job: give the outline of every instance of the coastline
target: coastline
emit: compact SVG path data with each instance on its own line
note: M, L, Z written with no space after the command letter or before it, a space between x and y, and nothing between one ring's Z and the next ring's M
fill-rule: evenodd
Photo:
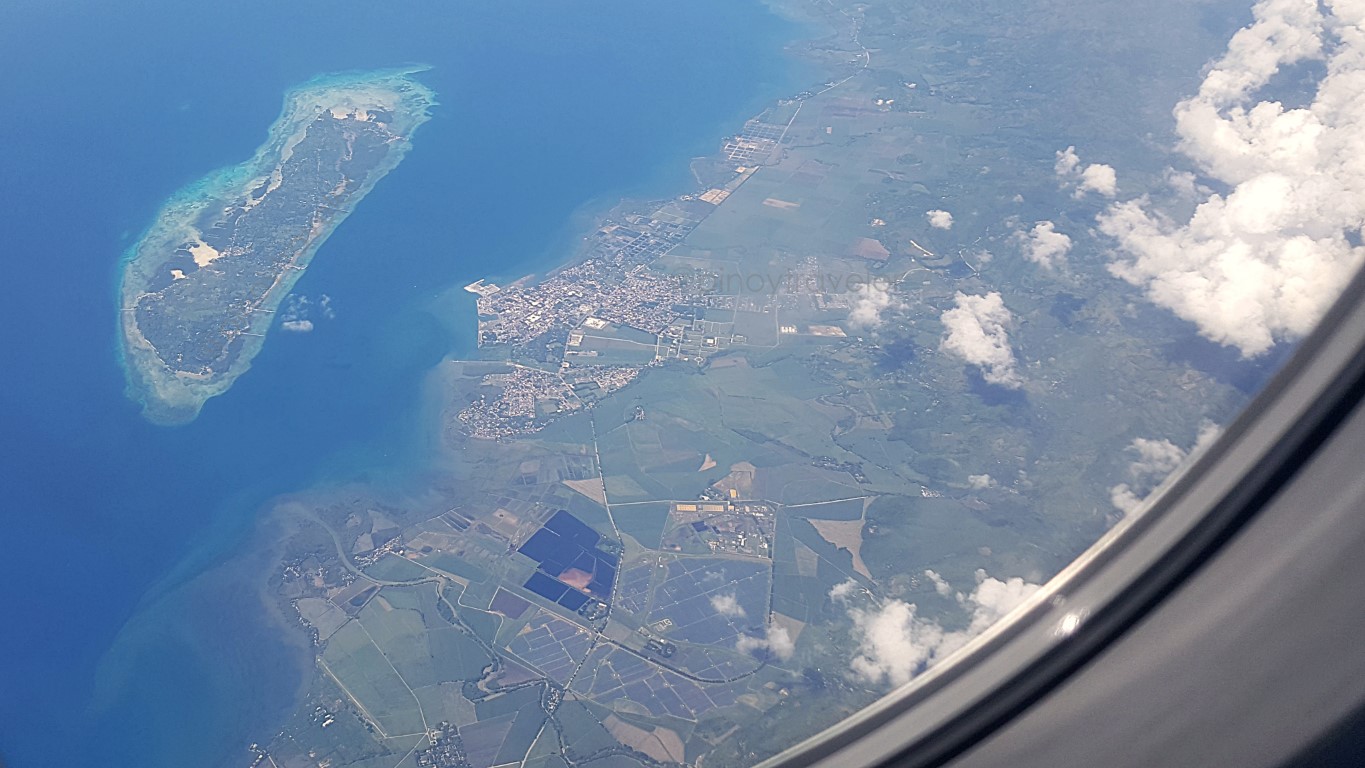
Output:
M469 350L455 349L422 378L420 403L414 404L411 434L412 454L424 457L400 474L367 477L360 483L338 477L266 501L247 539L272 542L275 534L298 521L298 504L316 506L361 494L382 503L403 506L440 489L451 490L459 481L456 467L465 460L464 446L453 443L446 431L458 408L449 389L454 364L497 365L497 361L479 359L473 337L478 335L472 314L469 327L453 328L460 320L447 311L433 311L443 300L438 297L457 296L471 304L474 297L463 289L466 280L441 286L427 309L471 342ZM484 274L485 278L505 285L517 281L538 282L586 259L591 253L591 234L610 218L706 188L693 174L693 164L705 155L689 157L665 188L647 185L587 199L562 222L542 256L517 267L518 275ZM293 699L269 708L285 717L262 714L259 720L273 728L283 724L289 713L302 704L320 674L316 664L318 649L312 645L309 630L291 609L270 593L265 579L254 581L267 614L259 620L273 632L285 635L291 658L314 663L303 665L292 683ZM741 128L745 121L813 82L792 77L730 117L724 129L709 137L713 153L723 139ZM212 570L233 571L245 578L251 567L264 562L265 553L247 547ZM804 22L788 43L785 55L792 69L806 65L809 71L821 71L792 51L792 47L810 39L814 24ZM254 730L249 736L268 743L272 730ZM277 568L279 552L272 550L268 559ZM786 22L789 17L775 13Z
M246 162L213 171L172 194L151 223L121 258L118 288L120 339L118 361L125 375L127 397L142 405L144 417L157 425L170 426L192 422L208 399L226 392L237 378L246 372L263 345L278 308L326 240L383 177L396 167L411 149L411 135L431 117L430 111L437 103L434 92L409 76L427 70L428 66L321 75L285 92L281 113L267 130L267 139ZM198 234L193 223L209 206L246 199L254 187L271 179L317 115L328 109L372 107L378 105L395 110L394 127L406 140L390 149L381 165L369 173L347 204L322 224L262 298L251 318L241 349L226 370L204 375L171 370L138 328L133 308L154 272L167 263L178 243Z
M460 411L459 419L475 439L501 439L537 432L560 416L596 403L573 394L557 401L558 395L584 388L607 395L628 385L647 368L693 359L684 347L690 342L675 310L655 310L679 305L675 292L686 279L663 268L676 248L685 247L690 235L747 182L766 167L779 165L787 154L787 133L806 103L868 71L871 53L858 42L859 22L843 13L849 23L846 27L832 14L808 15L765 1L766 11L799 31L782 46L788 76L770 86L764 98L751 100L747 114L733 116L712 134L709 152L691 157L664 189L649 183L614 199L603 195L587 200L569 215L553 241L559 246L518 277L504 272L486 272L464 287L462 295L475 294L472 328L476 349L453 351L447 362L505 361L515 372L497 396ZM620 323L653 337L653 359L639 355L598 363L601 350L568 349L583 344L583 327L602 328L591 323ZM522 394L542 386L555 415L541 416L538 398L532 416ZM821 48L830 41L860 47L860 55L832 62ZM582 285L598 292L579 301L564 301L559 297L578 296ZM548 359L545 352L561 346L566 350L562 359ZM502 392L521 392L515 405L504 399Z
M112 712L142 705L128 695L159 695L138 680L148 670L147 656L170 646L191 652L197 664L207 668L226 662L240 673L235 679L255 681L234 692L255 702L249 709L224 711L236 724L213 734L219 745L201 761L205 766L239 766L248 740L266 737L285 722L316 681L315 648L291 603L278 600L272 587L286 553L282 545L297 526L303 506L342 502L362 492L377 500L406 503L429 492L433 481L458 457L440 434L441 416L449 406L443 367L437 366L422 377L419 395L408 411L404 456L382 472L367 471L361 479L354 476L355 464L342 454L299 489L235 503L247 524L234 530L230 515L220 515L219 533L202 537L198 546L148 588L129 620L121 627L97 669L86 715L102 720ZM241 648L258 651L243 654Z
M685 195L701 192L709 186L696 174L695 165L715 155L724 139L739 132L747 121L761 114L782 99L792 97L806 89L819 89L822 79L833 74L823 62L805 54L804 47L839 31L824 17L800 13L800 6L791 0L758 0L757 4L781 23L791 25L791 35L786 37L781 57L784 62L784 76L782 82L770 83L766 93L755 97L723 119L714 123L715 133L709 136L706 145L697 147L700 153L689 157L683 166L651 169L628 187L587 199L570 212L555 231L541 254L511 271L487 269L470 278L503 286L519 283L534 284L582 262L591 255L591 235L602 225L627 213L642 212ZM476 297L461 291L451 291L472 301Z
M763 0L762 6L779 19L794 26L796 34L789 38L783 52L791 77L731 116L723 129L710 136L710 154L690 157L681 172L668 174L674 178L661 185L658 179L631 189L586 200L563 221L542 255L508 273L492 269L478 273L476 283L495 283L499 286L534 285L593 257L593 233L606 224L706 190L709 185L696 173L696 164L713 159L726 137L739 132L746 123L806 89L819 90L822 78L833 75L829 67L797 49L839 31L827 18L796 14L779 0ZM459 482L456 468L467 460L466 450L479 441L467 436L454 437L451 432L459 407L452 389L461 367L501 366L502 360L481 356L477 347L478 326L476 310L464 319L446 305L453 300L473 306L476 297L463 280L440 286L427 309L458 335L468 337L469 349L456 347L424 376L412 438L423 445L413 451L426 457L413 472L363 483L325 483L274 499L264 507L260 528L279 527L298 515L297 504L315 507L354 493L397 505ZM299 638L309 637L310 628L301 620L290 621L284 602L272 609L272 615L284 618L277 626ZM300 695L292 704L299 707L307 697ZM310 651L315 661L321 650L314 646ZM319 676L316 668L307 674L311 681Z
M16 347L24 369L59 370L56 361L94 360L89 377L24 378L15 398L19 502L36 513L20 520L19 536L41 541L56 525L80 530L70 559L20 598L15 620L44 628L51 643L13 643L15 718L4 758L16 764L104 753L111 764L186 765L215 752L220 730L232 734L226 757L237 758L249 738L269 738L271 723L245 729L239 712L252 707L265 719L291 699L231 656L201 661L194 645L216 648L222 625L188 626L182 643L139 655L113 709L71 722L85 707L97 664L113 645L137 645L145 632L118 638L124 624L185 625L191 616L154 608L163 595L256 545L252 524L276 495L352 481L399 485L388 468L411 460L406 424L416 421L417 383L450 344L428 307L434 287L463 285L489 265L526 271L564 259L546 244L582 202L636 193L636 179L678 178L698 143L724 134L710 127L743 110L755 94L782 93L783 47L793 33L754 4L712 4L683 9L604 14L603 24L575 26L583 9L521 9L532 26L502 24L513 10L356 8L318 18L264 5L214 10L216 23L199 29L201 12L160 13L156 5L84 22L122 41L97 58L69 59L63 45L32 41L53 83L76 92L33 88L31 105L63 116L58 130L14 135L46 151L19 155L17 167L38 186L11 213L83 210L82 225L61 236L74 252L105 261L96 281L16 280L15 320L71 304ZM274 333L247 377L184 429L161 429L142 417L127 396L122 344L112 336L125 253L175 192L254 155L290 89L322 72L365 70L410 61L432 62L436 69L419 76L443 101L391 190L381 184L294 291L331 294L340 314L308 334ZM535 173L513 173L499 152L478 150L487 160L467 161L469 148L497 148L508 124L535 133L543 115L556 140L522 158ZM22 215L15 242L35 253L51 246L50 216ZM246 658L282 656L287 648L258 630L239 644ZM51 557L44 546L11 557L12 572L42 573ZM89 114L121 114L119 129L87 137ZM615 138L573 116L572 104L596 105L599 125L614 126ZM716 54L688 66L688 40L716 39ZM579 50L610 55L571 68L547 66ZM187 60L172 40L222 53ZM53 743L41 735L73 726L76 735ZM83 469L79 484L64 476L73 464ZM369 253L385 267L371 280ZM416 34L434 16L442 29ZM621 74L623 59L645 74ZM212 609L178 602L195 614Z

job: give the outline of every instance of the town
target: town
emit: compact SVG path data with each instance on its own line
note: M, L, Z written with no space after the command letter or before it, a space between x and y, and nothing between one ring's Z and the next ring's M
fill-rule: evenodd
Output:
M738 136L727 139L714 159L718 163L732 163L727 179L695 194L618 209L605 219L585 244L582 259L539 280L532 275L504 286L480 279L464 289L477 295L478 345L484 358L509 360L508 372L488 374L482 382L497 390L465 406L456 417L462 429L474 438L498 440L535 432L557 417L591 407L598 399L629 384L644 369L670 360L697 361L746 338L699 319L706 309L733 304L733 296L714 295L717 276L671 274L654 264L673 249L767 161L778 153L788 126L753 119Z

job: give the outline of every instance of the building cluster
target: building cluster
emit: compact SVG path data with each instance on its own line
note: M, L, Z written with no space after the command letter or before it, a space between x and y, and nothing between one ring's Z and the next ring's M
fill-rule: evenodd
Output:
M577 366L562 373L515 365L506 373L490 374L484 377L484 383L498 389L495 395L484 395L461 410L456 418L471 436L482 439L500 439L538 431L559 416L590 407L599 399L626 386L640 374L642 368L622 366Z
M590 259L559 272L543 281L529 285L514 285L492 294L478 297L477 304L479 319L479 346L487 346L497 344L524 345L553 330L566 330L576 326L592 314L604 295L611 292L611 266L596 259Z
M478 298L479 346L499 345L525 346L553 331L567 332L593 316L655 334L663 330L677 315L676 306L688 301L683 278L654 271L644 265L636 265L623 271L613 264L594 258L563 270L541 282L530 285L509 287Z
M417 765L423 768L469 768L469 760L457 727L446 721L443 721L426 733L430 746L416 753Z
M744 129L736 136L726 141L722 149L728 160L745 164L767 161L774 152L785 134L787 126L768 123L756 119L746 122Z
M555 330L567 332L592 315L657 334L675 318L674 305L685 302L692 293L680 278L651 270L648 266L680 244L719 204L755 172L756 168L740 166L729 183L702 196L688 195L649 207L650 213L625 213L607 221L592 234L585 259L538 282L501 287L479 281L466 288L478 295L479 345L526 345ZM755 134L750 139L775 145L771 127L751 121L744 135Z
M351 558L357 567L363 568L373 564L390 552L401 556L405 550L400 536L394 536L382 544L362 554L355 555Z
M484 383L499 389L495 396L484 395L459 412L457 419L471 435L478 438L495 439L533 432L538 429L538 417L542 415L552 416L580 409L583 404L560 374L522 366L513 366L508 373L490 374L484 377Z
M847 473L857 482L864 483L868 480L862 469L861 463L855 462L841 462L830 456L819 456L812 459L811 464L818 468Z
M691 231L714 210L715 202L702 202L690 195L685 195L676 200L665 203L648 214L624 214L619 221L608 221L593 234L591 252L613 263L627 265L646 264L665 254L684 240Z
M518 366L512 373L489 375L484 382L499 389L498 395L483 397L461 410L457 418L466 432L477 438L499 439L534 432L559 415L590 407L597 398L625 386L639 374L640 367L600 365L569 365L563 353L581 329L604 329L607 322L655 335L669 352L661 357L701 358L725 346L706 328L687 333L696 313L693 306L707 306L709 291L682 276L654 269L650 265L684 240L724 199L754 174L758 165L779 145L786 127L753 120L721 149L727 159L746 158L729 182L706 193L648 205L648 213L619 213L599 227L591 237L584 260L538 281L525 280L505 286L477 281L465 289L477 295L479 347L510 346L510 357L548 365L559 361L564 375ZM585 353L574 349L575 359Z
M684 281L681 276L661 274L642 265L634 268L626 274L617 289L602 297L596 316L613 323L625 325L658 335L678 316L676 307L690 300L684 289Z
M672 514L679 527L665 536L664 547L674 551L683 551L683 541L692 536L699 538L713 554L733 554L766 557L771 557L776 523L775 510L770 503L762 501L726 501L715 503L701 502L677 502L673 505Z

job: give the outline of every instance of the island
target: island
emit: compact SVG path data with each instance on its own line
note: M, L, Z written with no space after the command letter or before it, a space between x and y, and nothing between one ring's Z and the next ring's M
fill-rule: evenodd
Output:
M131 398L142 404L144 417L156 424L177 424L193 420L207 400L228 390L260 350L277 310L327 237L410 149L413 132L429 118L435 94L413 77L422 68L405 68L321 76L289 91L265 142L249 161L211 173L170 197L141 238L125 252L119 285L121 358Z

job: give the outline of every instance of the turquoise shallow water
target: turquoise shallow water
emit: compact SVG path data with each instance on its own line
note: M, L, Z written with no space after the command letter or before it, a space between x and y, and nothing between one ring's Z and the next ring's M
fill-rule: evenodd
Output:
M753 2L705 0L676 4L506 2L493 4L323 2L199 4L155 0L122 6L20 2L0 31L0 95L8 116L0 125L1 228L5 275L0 284L1 357L7 374L0 382L0 585L0 755L13 768L83 764L163 766L241 764L246 741L265 737L300 676L299 662L260 621L253 599L209 567L238 555L263 502L280 493L360 478L395 483L423 461L420 388L423 374L448 351L469 345L471 325L451 325L428 310L442 290L483 275L541 268L555 260L570 216L590 201L689 188L688 161L772 98L806 85L780 49L797 32ZM422 77L441 101L402 165L386 177L321 250L295 292L330 299L336 314L308 334L273 333L250 371L188 426L167 429L146 424L125 396L115 353L115 281L119 256L174 190L218 167L246 160L263 139L286 89L324 72L406 65L430 64ZM98 702L94 682L103 658L108 679ZM472 322L472 303L448 309ZM118 655L106 658L126 626Z

